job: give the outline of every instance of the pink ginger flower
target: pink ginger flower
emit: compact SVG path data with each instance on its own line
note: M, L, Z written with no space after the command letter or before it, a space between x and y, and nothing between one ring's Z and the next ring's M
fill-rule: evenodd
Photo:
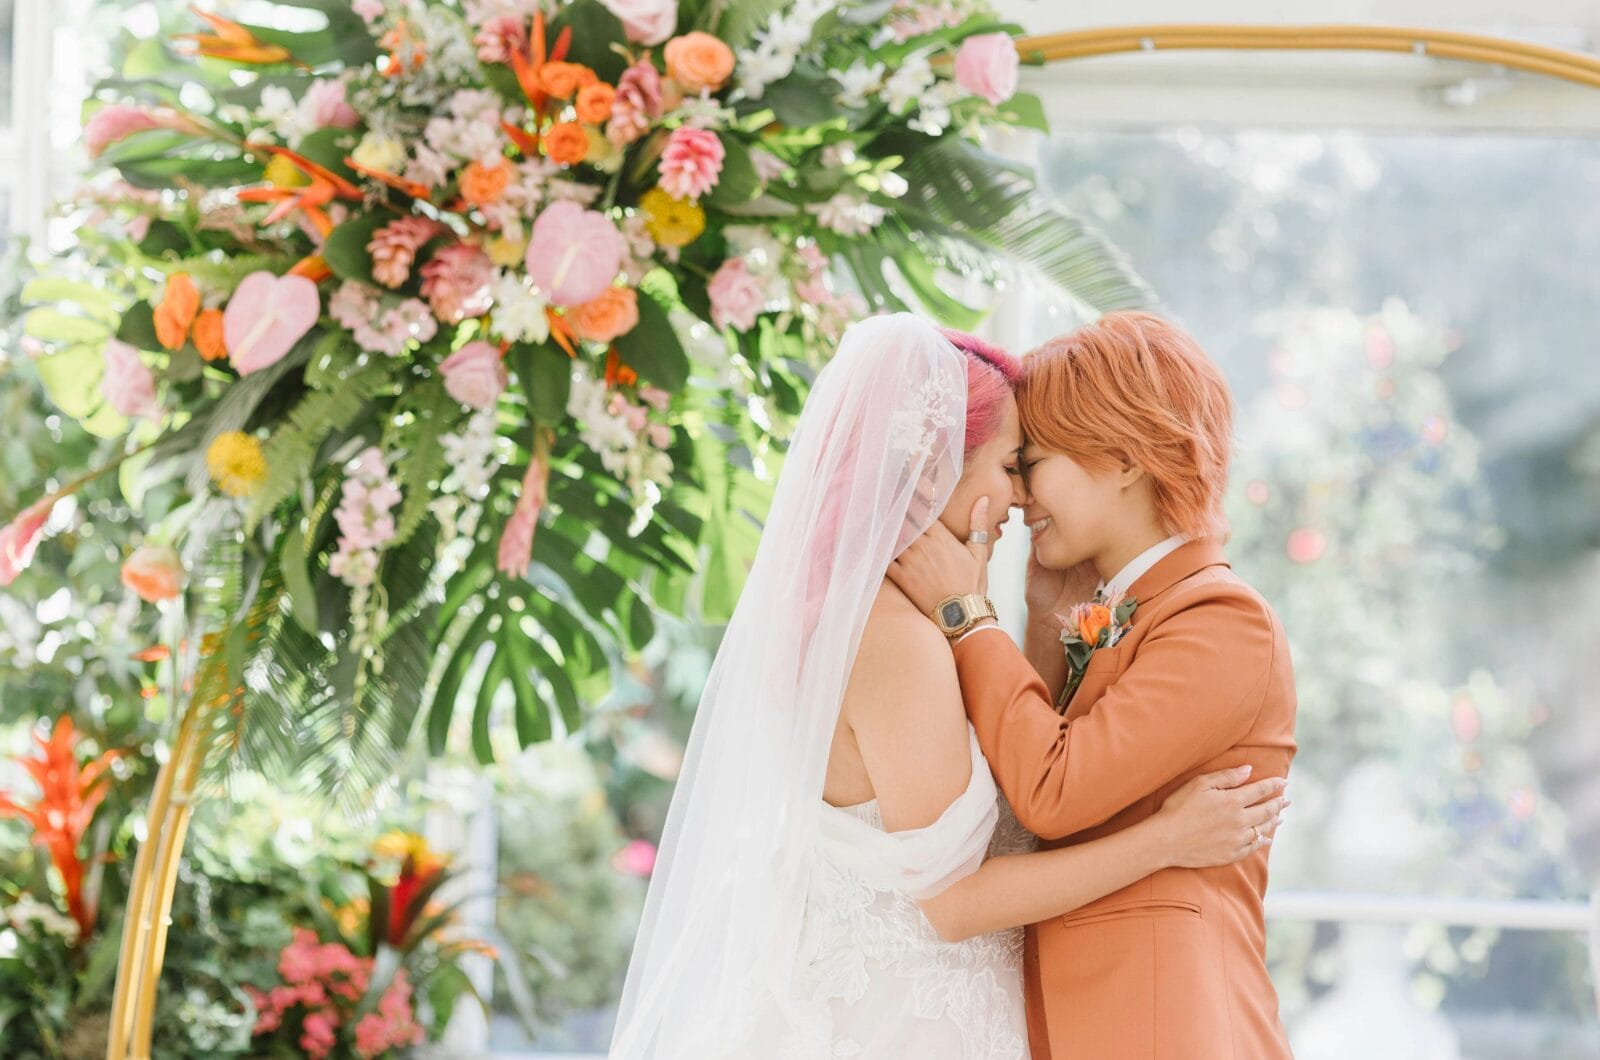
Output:
M359 116L346 99L346 85L342 80L319 79L313 81L307 89L304 101L313 122L317 127L354 128L359 122Z
M652 121L660 117L663 111L662 85L659 73L647 55L624 71L618 81L613 103L611 120L606 131L607 136L615 146L624 146L637 140L648 130Z
M0 587L9 586L21 571L29 565L53 506L54 501L47 498L36 502L17 516L0 531Z
M443 322L453 324L488 312L492 305L491 285L495 278L495 269L492 261L482 249L465 243L457 243L440 249L421 269L423 281L421 290L437 317Z
M160 122L149 112L143 108L124 104L112 104L100 108L89 118L84 127L85 145L90 158L98 157L107 147L135 133L160 127Z
M401 286L409 276L418 250L430 240L445 231L439 223L423 217L409 217L399 219L378 230L366 247L372 259L373 278L384 287L395 288Z
M716 186L725 156L725 149L714 132L689 126L682 126L672 131L660 161L660 187L675 198L696 200Z
M502 532L497 555L497 569L504 574L517 577L525 577L531 562L531 551L538 518L546 502L549 471L547 462L536 455L530 462L522 484L521 493L513 513Z

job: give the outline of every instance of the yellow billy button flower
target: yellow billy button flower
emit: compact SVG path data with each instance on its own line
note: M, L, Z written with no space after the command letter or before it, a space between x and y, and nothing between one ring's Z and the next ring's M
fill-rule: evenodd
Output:
M238 431L222 433L213 441L206 454L207 467L212 479L223 492L234 497L246 497L253 493L265 479L267 468L261 444L251 435Z
M502 236L497 236L484 243L484 250L495 265L504 268L516 267L523 263L527 245L527 239L515 240Z
M264 179L275 188L294 188L306 186L311 183L310 177L303 172L285 155L275 154L264 168Z
M704 232L706 219L704 210L695 202L674 197L659 187L643 193L639 204L645 215L647 232L658 245L668 247L682 247L692 242Z

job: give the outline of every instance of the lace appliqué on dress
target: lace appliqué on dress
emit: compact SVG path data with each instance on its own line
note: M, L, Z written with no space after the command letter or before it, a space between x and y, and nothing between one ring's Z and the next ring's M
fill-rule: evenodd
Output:
M903 892L878 890L825 853L817 860L808 900L798 984L808 1002L804 1030L783 1053L784 1060L876 1060L913 1055L966 1060L1026 1060L1028 1055L1021 991L1022 929L998 932L957 943L944 942L932 928L915 900ZM1000 821L989 848L990 855L1033 849L1034 842L1000 799ZM875 801L856 807L828 811L850 814L881 830L883 825ZM901 1051L902 1035L919 1035L918 1045L909 1052Z

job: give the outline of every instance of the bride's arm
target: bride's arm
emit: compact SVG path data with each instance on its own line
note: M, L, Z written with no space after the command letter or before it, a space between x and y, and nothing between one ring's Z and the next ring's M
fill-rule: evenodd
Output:
M1196 868L1230 863L1257 851L1253 826L1269 841L1286 800L1280 797L1285 782L1277 777L1236 788L1248 775L1244 767L1198 776L1171 795L1158 814L1111 836L1071 847L990 858L976 871L920 905L935 930L948 942L1061 916L1163 869L1174 867Z

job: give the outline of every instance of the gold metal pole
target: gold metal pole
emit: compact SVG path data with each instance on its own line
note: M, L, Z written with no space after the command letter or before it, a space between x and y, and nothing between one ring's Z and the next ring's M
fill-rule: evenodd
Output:
M1023 55L1051 62L1138 51L1201 50L1336 50L1390 52L1502 66L1600 88L1600 57L1485 35L1416 28L1369 25L1245 26L1213 25L1135 25L1053 34L1019 39L1018 48Z

